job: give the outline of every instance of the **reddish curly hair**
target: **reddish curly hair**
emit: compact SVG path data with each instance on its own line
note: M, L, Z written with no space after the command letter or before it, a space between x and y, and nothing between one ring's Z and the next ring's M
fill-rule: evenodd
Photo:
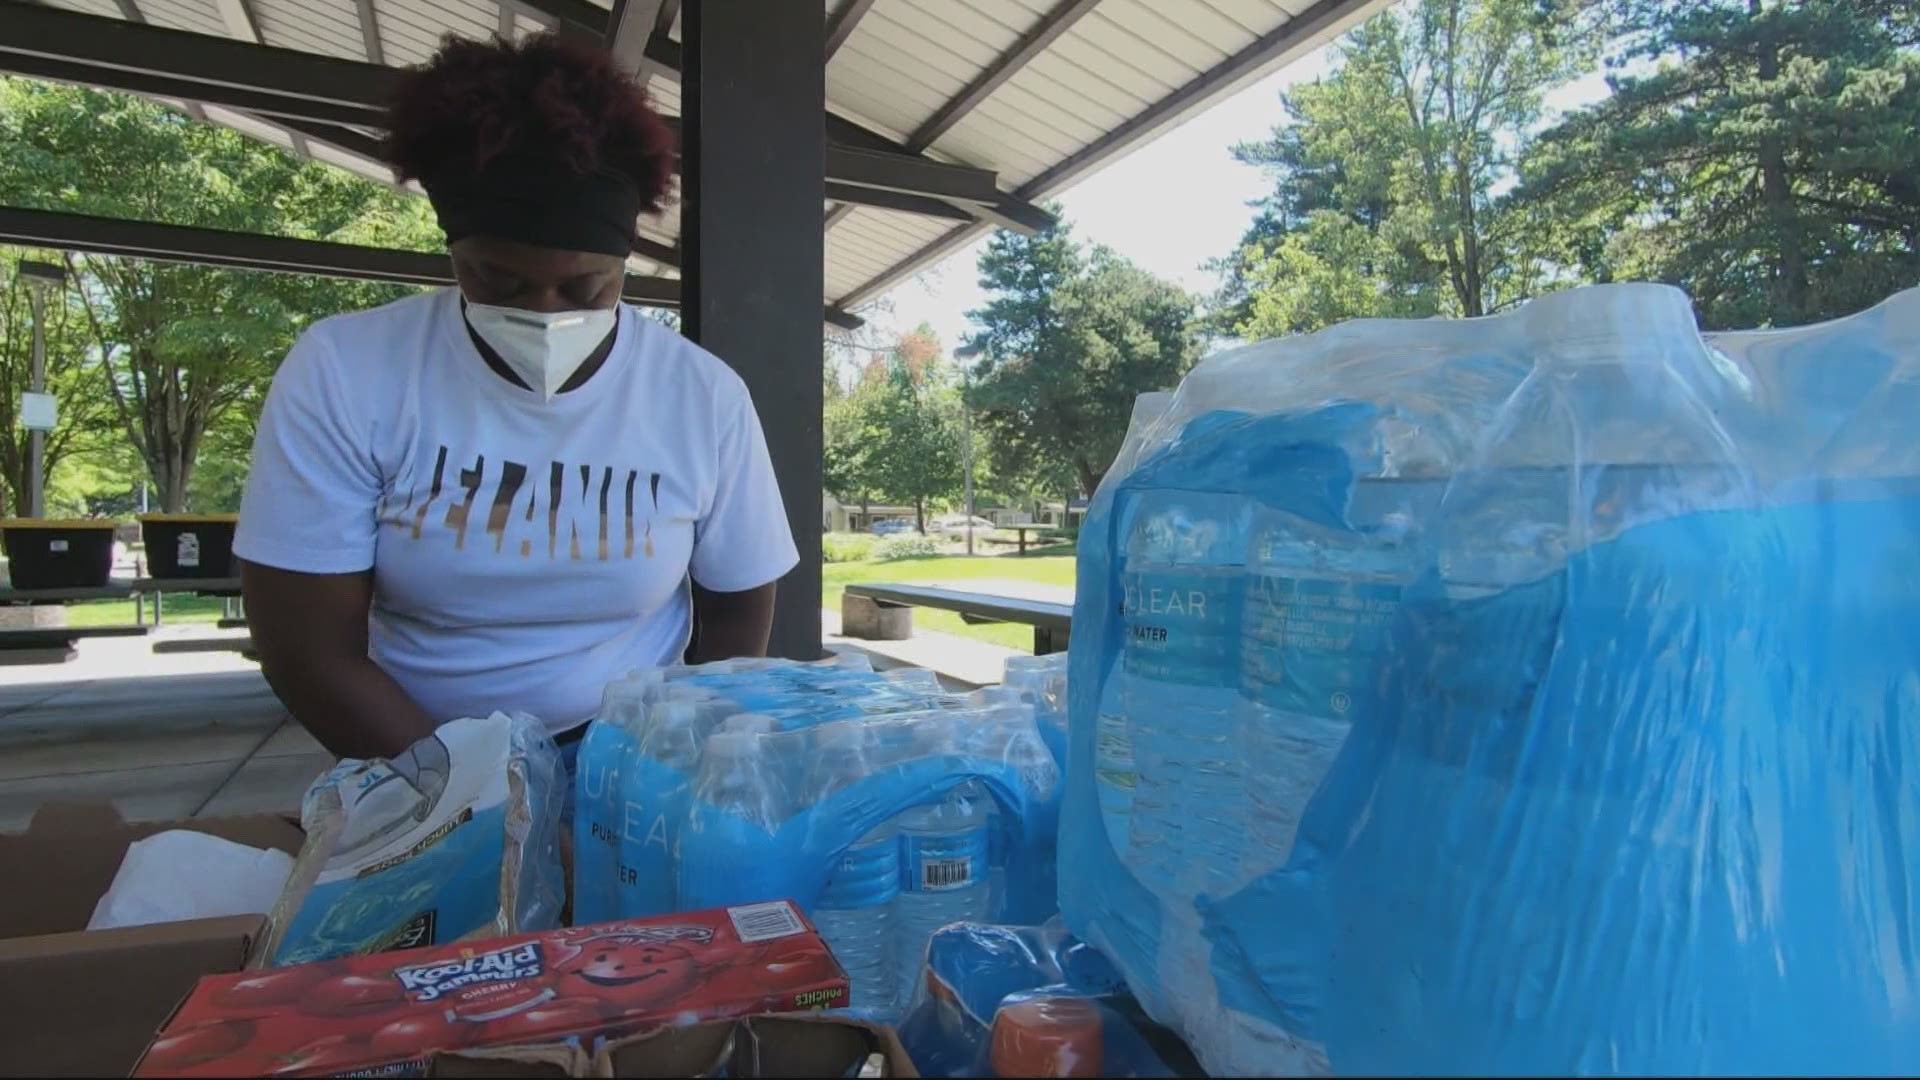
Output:
M629 178L641 194L644 213L657 212L669 198L677 153L675 134L651 106L643 86L616 67L608 53L543 32L515 42L449 38L427 64L408 72L398 84L389 111L386 156L402 177L429 185L439 177L474 172L504 154L530 151L551 156L583 174L607 170Z

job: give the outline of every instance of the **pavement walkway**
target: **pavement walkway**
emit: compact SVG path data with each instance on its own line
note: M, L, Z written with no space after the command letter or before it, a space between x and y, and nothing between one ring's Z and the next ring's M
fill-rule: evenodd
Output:
M231 652L154 654L151 644L162 637L205 638L227 636L208 627L168 627L145 637L80 639L76 659L67 663L0 668L0 832L23 828L41 803L54 799L110 800L130 820L159 820L258 812L296 814L306 786L334 760L286 714L254 664ZM828 648L865 651L880 669L908 665L931 668L954 690L997 683L1010 650L955 635L923 631L907 642L874 642L840 637L838 612L821 612Z

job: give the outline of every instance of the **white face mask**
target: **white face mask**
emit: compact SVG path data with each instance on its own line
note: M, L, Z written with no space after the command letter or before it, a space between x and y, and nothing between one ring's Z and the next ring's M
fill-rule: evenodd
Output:
M597 309L550 313L540 313L514 308L466 302L465 316L473 331L488 344L525 384L549 402L613 330L616 320L616 309Z

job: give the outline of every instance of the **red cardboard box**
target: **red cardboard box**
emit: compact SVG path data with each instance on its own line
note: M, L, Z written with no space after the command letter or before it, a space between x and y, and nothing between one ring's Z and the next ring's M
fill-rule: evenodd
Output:
M591 1053L599 1040L663 1027L765 1012L840 1006L847 1000L847 977L795 905L781 901L706 912L615 922L513 937L203 978L148 1049L135 1076L312 1076L376 1070L383 1076L422 1075L433 1053L576 1039Z

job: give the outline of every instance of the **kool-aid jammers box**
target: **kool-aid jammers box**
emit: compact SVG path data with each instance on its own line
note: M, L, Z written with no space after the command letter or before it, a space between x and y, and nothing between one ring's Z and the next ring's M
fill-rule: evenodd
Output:
M421 1075L435 1052L576 1040L591 1053L594 1041L664 1026L767 1012L841 1006L847 1002L846 975L794 905L781 901L712 911L605 923L542 933L203 978L152 1043L135 1072L136 1076L212 1076Z

